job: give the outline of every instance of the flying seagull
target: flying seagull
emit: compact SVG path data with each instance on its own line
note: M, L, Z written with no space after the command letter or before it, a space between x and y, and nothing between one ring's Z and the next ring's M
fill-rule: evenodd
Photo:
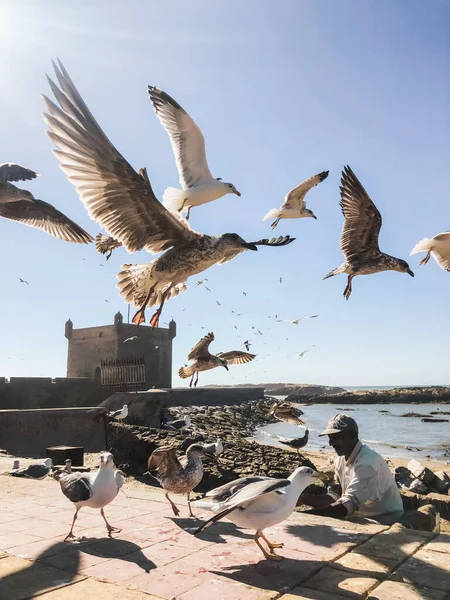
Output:
M137 335L133 336L132 336L126 339L125 339L123 343L126 343L130 341L135 341L133 340L139 339Z
M9 474L16 477L22 477L40 480L44 479L50 472L52 467L52 461L50 458L46 458L42 463L34 463L24 468L19 468L19 461L15 460L12 468Z
M202 285L204 281L209 281L207 280L209 279L205 278L201 280L199 280L195 283L195 287L196 286Z
M312 211L306 208L306 204L304 200L305 196L309 190L317 185L328 177L329 171L325 171L303 181L300 185L288 192L285 198L283 205L278 209L271 209L265 216L263 221L275 218L275 221L271 224L271 228L274 229L282 218L290 219L295 219L308 217L317 218Z
M309 319L316 318L320 315L313 315L309 316L304 316L293 320L285 319L277 319L277 322L287 322L293 324L298 325L299 321L306 319Z
M440 267L447 271L450 271L450 230L439 234L432 238L425 238L416 245L411 252L410 255L425 251L427 252L426 256L421 260L419 264L422 265L426 264L432 256Z
M308 349L303 351L299 353L298 354L299 358L301 358L310 350Z
M387 270L392 270L407 273L414 278L414 274L406 261L381 252L378 243L379 234L382 223L381 215L371 199L349 166L345 166L342 173L340 191L341 189L341 206L345 219L341 236L341 248L346 262L329 273L324 279L343 273L348 274L348 281L343 295L348 300L352 291L352 279L358 275L367 275Z
M18 280L21 282L19 283L24 283L28 285L29 285L29 282L19 277Z
M187 530L195 535L208 526L226 517L239 527L256 530L253 539L267 559L280 561L283 557L275 553L274 549L283 547L283 543L274 543L269 541L264 534L263 530L282 522L290 516L295 508L298 498L305 488L318 480L324 480L327 476L308 467L303 466L298 468L286 479L281 479L253 476L241 478L225 484L208 492L204 499L195 501L191 503L196 507L212 511L216 514L197 528ZM261 543L260 538L268 545L268 552Z
M128 405L124 403L124 406L120 409L113 411L109 411L107 414L109 418L113 418L119 421L123 421L128 415Z
M0 217L19 222L31 227L40 229L61 240L76 243L87 243L94 241L92 237L74 222L49 203L34 198L33 194L12 184L11 181L28 180L38 177L35 172L13 163L5 163L0 166Z
M251 344L249 340L245 340L247 341L244 341L242 345L241 346L241 347L245 347L246 352L247 351L251 350L250 349Z
M209 370L221 366L228 370L228 364L244 364L253 360L256 355L240 351L233 351L212 355L209 351L209 345L215 339L214 335L211 331L199 341L192 349L188 356L188 360L194 360L193 364L180 368L178 373L179 377L183 379L191 377L189 388L194 383L194 387L197 387L199 372ZM193 381L196 374L196 378L195 382Z
M156 198L149 183L137 173L111 143L96 121L75 87L63 65L59 61L59 66L54 65L60 88L48 77L49 84L60 106L43 96L50 115L44 113L44 119L50 130L46 133L57 148L54 153L62 161L61 168L74 184L90 216L106 229L109 235L122 243L126 250L133 252L143 249L156 253L166 250L164 254L149 264L139 265L126 264L118 275L118 288L127 303L132 303L139 308L132 320L137 325L145 321L145 307L160 303L150 322L153 327L157 327L165 300L180 292L179 284L185 285L186 279L192 275L200 273L214 264L223 264L246 250L257 250L257 245L283 246L292 242L293 238L287 236L274 239L248 242L233 232L214 237L194 232L187 223L168 211Z
M153 86L148 86L148 92L156 114L169 136L176 161L181 189L168 187L163 194L163 204L169 211L181 213L187 211L186 219L189 219L191 208L210 202L230 193L240 196L241 195L232 183L227 183L213 177L207 164L204 138L201 131L190 116L176 101L163 91Z
M190 516L194 517L191 507L190 500L190 492L201 482L203 475L203 465L202 460L206 458L212 458L215 454L208 451L201 444L192 444L187 448L186 455L180 459L177 458L176 449L165 447L159 448L153 452L148 461L148 472L153 471L157 471L156 479L166 491L165 496L169 502L175 516L179 515L179 509L169 497L169 492L177 494L187 494Z
M113 456L110 452L101 453L100 460L100 469L93 473L78 473L68 474L59 478L59 482L63 493L75 506L75 512L70 531L64 541L75 538L73 531L74 526L79 510L84 506L92 508L100 508L100 512L105 522L109 537L111 537L111 532L120 532L121 529L111 526L107 520L103 510L106 505L112 502L117 495L124 480L120 477L116 478L118 471L114 471Z
M303 411L293 404L289 402L276 402L270 407L268 415L273 415L276 419L280 421L289 423L293 425L304 425L304 421L300 418L304 415Z

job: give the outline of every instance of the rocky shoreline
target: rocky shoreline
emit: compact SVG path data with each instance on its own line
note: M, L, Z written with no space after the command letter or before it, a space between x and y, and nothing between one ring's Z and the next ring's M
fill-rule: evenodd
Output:
M288 395L286 400L299 403L326 404L386 404L403 403L407 404L438 403L450 403L450 388L441 386L432 386L428 387L418 387L396 388L385 390L368 390L344 391L337 393L331 393L319 395L309 394L306 388Z

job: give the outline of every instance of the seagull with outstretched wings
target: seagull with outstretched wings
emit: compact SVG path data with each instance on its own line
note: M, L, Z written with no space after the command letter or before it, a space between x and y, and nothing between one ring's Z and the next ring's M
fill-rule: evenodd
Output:
M368 275L383 271L390 270L407 273L414 278L414 274L406 261L389 255L382 252L379 247L378 240L382 222L381 214L350 167L346 165L342 173L340 191L341 189L341 206L345 219L341 236L341 248L346 261L323 278L325 279L343 273L348 274L348 281L343 296L348 300L352 291L352 279L358 275Z
M304 199L308 191L323 181L328 177L329 171L325 171L305 180L295 188L289 191L285 198L283 205L278 209L271 209L264 217L263 221L274 218L275 220L270 227L274 230L281 219L296 219L309 217L317 219L312 210L306 208L306 204Z
M290 236L247 242L236 233L227 233L217 236L210 236L193 231L185 220L180 219L164 207L155 196L149 182L139 175L111 143L88 108L61 62L54 65L59 87L49 78L49 83L59 106L44 96L49 114L44 114L44 119L49 129L47 134L56 147L54 153L61 162L61 168L76 188L90 216L129 252L134 252L144 249L152 253L165 252L149 264L138 265L126 264L118 275L118 286L120 293L127 303L133 303L138 309L132 321L137 325L145 322L145 308L159 304L149 323L157 328L164 303L171 297L183 290L188 277L199 273L216 264L224 264L248 249L256 251L260 245L275 247L287 245L294 240Z
M245 364L252 361L256 355L236 350L227 352L221 352L214 355L209 352L209 345L215 339L214 335L211 331L199 341L192 349L188 356L188 360L194 361L191 365L180 368L178 373L180 378L185 379L191 377L189 388L193 383L196 388L198 381L198 375L200 371L210 370L214 368L222 366L228 371L228 365L239 364Z

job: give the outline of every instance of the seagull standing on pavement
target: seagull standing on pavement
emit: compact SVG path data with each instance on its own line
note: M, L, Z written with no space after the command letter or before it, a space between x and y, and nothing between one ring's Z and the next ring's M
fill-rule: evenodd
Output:
M281 219L296 219L308 217L317 218L311 210L307 209L304 199L307 192L328 177L329 171L325 171L303 181L300 185L288 192L285 198L283 205L278 209L271 209L265 216L263 221L275 218L275 220L270 227L274 230Z
M421 252L427 251L426 256L420 261L419 265L426 265L432 255L438 265L445 270L450 272L450 230L439 234L432 238L425 238L419 242L413 249L410 254L411 255Z
M348 274L348 282L343 294L347 301L352 293L352 279L358 275L368 275L383 271L390 270L407 273L414 278L414 274L406 261L381 252L378 243L379 234L382 223L381 215L373 202L350 167L346 166L342 172L341 185L341 206L345 219L341 237L341 248L346 262L329 273L324 279L343 273Z
M163 195L163 205L172 212L182 213L187 210L186 220L188 219L192 208L215 200L229 193L241 195L232 183L227 183L213 177L207 164L204 138L200 129L189 115L176 101L163 91L153 86L148 86L149 96L157 116L169 136L175 157L182 190L170 187L166 189Z
M35 463L28 466L29 467L21 468L20 469L18 460L14 461L13 468L9 473L11 475L17 477L22 477L40 480L44 479L50 472L52 467L52 461L50 458L46 458L42 463Z

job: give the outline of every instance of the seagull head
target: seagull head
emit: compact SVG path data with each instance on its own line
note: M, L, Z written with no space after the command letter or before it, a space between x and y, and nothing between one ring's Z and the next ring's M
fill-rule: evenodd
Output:
M305 209L303 212L303 216L305 217L309 217L313 218L317 220L317 218L313 211L309 209Z
M292 483L301 485L302 491L307 487L313 483L317 482L318 480L325 481L329 479L327 475L323 473L316 471L309 467L303 466L296 469L288 478Z
M33 201L35 199L33 195L30 191L21 189L15 186L18 194L17 199L29 201Z
M100 467L102 468L108 466L106 467L112 468L113 466L113 456L110 452L105 452L100 455Z
M397 259L397 266L394 270L407 273L414 278L414 274L410 268L407 262L401 259Z
M43 462L43 463L46 467L50 469L52 466L52 459L50 458L46 458Z
M248 249L255 251L257 250L257 246L253 243L249 243L245 241L242 237L235 233L225 233L219 237L219 245L223 247L224 250L228 250L234 254L241 252Z
M236 195L240 197L241 195L241 194L232 183L225 182L221 182L223 186L225 186L227 189L226 193L231 193Z
M200 444L193 444L188 447L188 448L186 452L186 456L193 455L201 459L209 458L213 458L214 457L214 453L208 451L205 447Z

